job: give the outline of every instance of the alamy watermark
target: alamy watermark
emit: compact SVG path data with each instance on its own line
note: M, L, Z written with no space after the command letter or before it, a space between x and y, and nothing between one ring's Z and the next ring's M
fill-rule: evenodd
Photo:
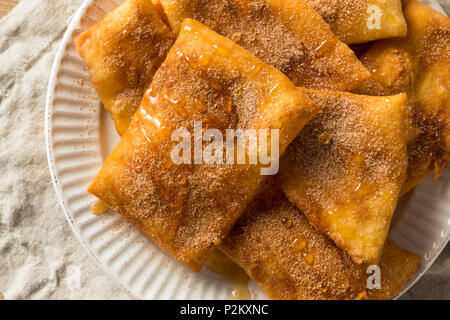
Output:
M377 29L381 29L381 18L383 14L381 8L376 5L369 5L367 9L367 14L370 16L368 16L366 25L369 30Z
M225 134L221 131L217 129L213 129L203 130L203 126L201 121L194 121L194 130L193 134L183 127L176 130L172 133L172 141L179 143L172 149L171 158L174 164L178 165L185 164L206 164L227 165L240 164L261 165L261 175L277 175L279 168L279 129L229 129L225 130Z
M367 268L367 269L366 273L370 275L367 279L366 283L367 289L372 290L377 289L377 290L381 289L381 270L379 266L377 265L372 265Z

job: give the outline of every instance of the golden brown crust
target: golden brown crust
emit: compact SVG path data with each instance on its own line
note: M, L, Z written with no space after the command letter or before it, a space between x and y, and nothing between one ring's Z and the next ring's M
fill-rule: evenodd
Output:
M335 246L332 241L328 239L314 229L300 212L290 203L286 200L279 200L266 210L258 211L239 222L225 241L222 248L231 258L244 268L253 280L262 286L271 299L284 300L309 299L313 300L326 299L354 299L365 289L363 283L360 279L362 275L359 269L344 252Z
M203 23L220 34L231 39L264 61L286 74L296 85L309 88L337 90L348 91L366 79L369 74L361 65L353 53L347 46L337 39L328 26L323 20L311 7L301 0L172 0L160 0L173 29L177 32L184 18L192 18Z
M118 132L121 136L126 130L134 113L139 105L145 90L150 84L157 69L164 60L171 46L175 40L175 36L162 21L151 1L141 0L128 0L109 14L100 22L81 34L76 41L76 47L78 52L88 65L94 87L105 107L112 115Z
M368 276L367 265L358 265L329 239L310 225L304 215L278 191L269 188L257 198L249 208L246 214L236 225L222 246L222 250L246 271L254 281L261 285L270 298L286 300L305 299L319 300L326 299L388 299L394 297L403 286L412 276L417 269L419 257L397 246L389 239L380 263L381 273L381 290L367 290L366 283Z
M229 40L220 36L194 20L187 19L177 40L155 77L150 89L145 93L142 103L122 140L109 157L88 190L137 225L140 229L181 262L198 271L211 250L221 242L259 189L264 179L260 171L262 165L185 164L175 165L170 156L174 146L179 143L171 141L171 135L174 130L184 127L191 132L194 120L202 121L204 130L213 128L218 129L225 135L225 129L280 129L280 155L311 117L317 113L318 108L280 72L269 66Z
M372 74L371 78L360 86L355 92L374 95L390 95L402 92L407 92L409 105L406 122L407 131L408 155L409 159L407 179L402 191L402 195L417 186L434 169L436 178L440 175L450 160L450 99L448 93L450 89L450 19L417 1L405 1L404 13L408 24L408 36L403 40L398 39L380 41L374 44L360 59Z
M406 96L373 97L344 93L306 90L307 95L322 108L322 112L312 119L288 148L281 162L279 178L280 184L290 200L301 210L315 227L329 236L358 263L378 263L389 228L392 215L395 209L401 187L405 180L407 162L403 123Z
M371 300L383 300L395 297L405 285L414 275L417 271L420 260L419 256L404 249L397 245L392 239L388 238L386 242L382 257L379 266L381 270L381 290L368 290L368 298Z
M159 14L162 20L166 25L169 29L171 28L168 20L161 3L160 0L152 0L152 2Z
M330 26L333 31L343 42L348 44L361 43L380 39L406 36L407 28L405 20L402 13L402 7L401 0L305 0L308 4L314 8L317 12ZM375 19L378 12L380 13L379 26Z

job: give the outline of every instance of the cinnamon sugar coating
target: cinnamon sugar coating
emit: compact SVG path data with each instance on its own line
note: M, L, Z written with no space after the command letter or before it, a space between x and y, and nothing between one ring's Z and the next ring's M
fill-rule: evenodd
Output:
M118 132L121 136L126 130L134 114L140 103L145 90L150 85L156 71L165 58L170 48L175 40L175 36L163 22L157 10L150 1L142 0L128 0L120 6L105 16L103 20L81 34L76 41L76 49L88 66L93 84L106 109L110 112L114 120Z
M370 41L388 38L399 37L405 37L407 30L407 26L403 16L401 0L304 0L323 18L340 40L347 44L364 43ZM379 20L377 20L379 12Z
M372 263L376 264L379 260L401 189L406 177L407 160L403 121L407 98L404 94L387 97L379 97L363 96L347 93L306 90L307 95L322 108L322 112L312 119L288 148L280 166L279 181L288 198L304 213L309 222L322 232L326 234L357 263Z
M174 31L178 31L184 18L191 18L201 22L220 34L231 39L264 61L286 74L296 85L309 88L348 91L367 78L368 74L350 49L336 37L322 18L308 5L302 0L160 0L163 8Z
M408 154L408 167L407 180L402 191L402 195L415 187L434 169L436 180L446 167L450 159L450 100L449 96L450 88L450 19L420 2L413 0L405 2L404 14L408 24L408 36L404 39L395 39L376 42L360 59L372 74L371 78L360 86L355 92L373 95L389 95L406 92L408 96L408 105L406 121Z
M368 265L358 265L342 250L335 245L330 239L315 229L298 209L284 197L281 191L266 189L249 207L244 217L240 219L221 247L224 252L247 272L254 281L261 285L271 299L284 300L374 299L388 299L394 297L417 270L419 257L399 247L391 239L387 241L380 264L381 272L381 290L368 290L366 285Z

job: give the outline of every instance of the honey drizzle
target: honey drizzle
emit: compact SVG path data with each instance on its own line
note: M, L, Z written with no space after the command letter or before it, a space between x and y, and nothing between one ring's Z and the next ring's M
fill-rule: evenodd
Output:
M98 200L91 205L90 209L91 213L98 216L104 213L108 210L108 206L107 204L100 200Z
M220 275L226 279L232 282L234 286L232 294L229 298L231 300L251 300L250 293L248 287L248 283L249 277L243 269L236 264L229 258L225 254L220 251L214 250L210 255L205 262L205 266L212 271Z

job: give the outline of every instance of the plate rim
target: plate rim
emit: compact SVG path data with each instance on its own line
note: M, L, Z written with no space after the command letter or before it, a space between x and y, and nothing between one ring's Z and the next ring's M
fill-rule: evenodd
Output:
M51 179L58 201L64 213L64 215L72 231L85 250L96 265L103 272L111 279L128 293L131 298L139 300L144 299L133 293L131 289L116 276L96 255L87 243L82 237L72 218L63 195L60 185L54 158L52 133L53 126L52 121L52 117L55 88L58 73L65 50L77 25L89 6L93 4L96 0L85 0L69 20L69 23L57 49L55 57L53 61L46 93L45 110L45 123L44 127L47 161ZM450 232L444 239L440 248L433 251L433 257L429 259L426 267L422 270L414 275L414 280L410 280L392 300L396 300L400 298L414 286L432 266L450 241ZM437 1L431 0L442 10L443 10Z
M108 267L102 263L81 236L81 234L75 225L65 201L59 182L58 175L56 171L53 147L53 139L51 133L53 126L52 122L53 100L58 71L61 64L62 57L76 27L86 10L95 0L85 0L69 20L70 21L58 47L52 66L47 89L45 107L45 123L44 127L47 158L48 165L53 186L59 203L63 210L66 219L72 231L85 250L96 265L103 272L111 279L122 288L133 298L140 301L142 298L136 295L110 271Z

